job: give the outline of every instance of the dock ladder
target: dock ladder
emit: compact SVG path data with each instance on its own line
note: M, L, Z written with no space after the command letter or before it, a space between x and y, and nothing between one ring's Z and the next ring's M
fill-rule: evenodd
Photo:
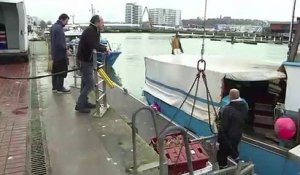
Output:
M104 69L105 72L107 72L107 66L106 61L107 55L104 53L97 52L96 50L93 50L93 59L94 75L94 79L95 87L94 92L95 90L95 96L96 110L93 115L95 117L103 117L109 107L108 102L107 104L107 99L106 84L107 86L106 80L105 82L103 77L102 79L98 72L99 69ZM102 62L97 61L97 57L98 53L100 53L102 58ZM102 100L102 104L101 102Z

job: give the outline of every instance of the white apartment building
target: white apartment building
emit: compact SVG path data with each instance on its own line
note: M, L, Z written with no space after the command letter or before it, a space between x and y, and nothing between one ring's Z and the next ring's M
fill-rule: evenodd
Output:
M151 22L151 24L156 25L162 25L175 27L173 26L179 26L182 24L181 19L181 10L170 9L156 8L152 8L154 9L149 9L149 13Z
M125 12L125 23L130 24L141 24L142 22L142 12L143 14L142 9L143 11L142 6L138 5L135 3L126 3Z

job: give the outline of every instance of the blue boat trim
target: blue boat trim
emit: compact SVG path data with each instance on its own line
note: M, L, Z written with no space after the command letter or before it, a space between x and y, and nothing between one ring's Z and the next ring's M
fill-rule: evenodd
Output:
M269 150L246 141L242 141L239 147L240 151L240 158L244 160L248 160L252 161L255 165L255 172L260 175L297 175L300 171L300 166L299 162L292 160L288 159L285 155L279 154L271 150ZM171 120L175 112L178 108L170 105L155 97L144 90L144 94L148 103L151 104L155 102L160 106L161 112L163 114ZM211 135L208 124L200 120L193 118L189 129L197 135L200 136L207 136ZM180 111L178 115L174 118L174 122L175 122L183 127L188 127L187 123L190 119L190 115L182 111Z
M300 67L300 62L286 62L288 61L282 63L284 64L282 65L286 66L299 67Z
M186 96L188 93L183 90L173 87L167 85L154 80L146 76L146 80L150 81L150 82L163 87L173 91L175 91L182 94L182 95ZM196 97L196 100L203 103L207 103L207 100L203 98L199 97ZM221 103L213 102L213 105L219 107L221 107ZM195 97L196 96L190 94L188 95L189 97L194 99Z

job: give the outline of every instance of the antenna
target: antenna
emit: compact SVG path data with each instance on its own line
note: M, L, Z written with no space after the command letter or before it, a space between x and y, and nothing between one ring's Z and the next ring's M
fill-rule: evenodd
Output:
M89 10L92 14L93 17L95 14L95 13L99 13L99 11L94 8L93 4L91 4L91 9Z
M71 15L72 21L72 23L75 24L75 15L73 14Z

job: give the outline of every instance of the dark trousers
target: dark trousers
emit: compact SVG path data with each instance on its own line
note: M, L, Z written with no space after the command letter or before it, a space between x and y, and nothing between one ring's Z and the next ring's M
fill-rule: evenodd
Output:
M52 89L55 90L62 90L64 87L64 78L60 76L53 76L52 79Z
M80 108L84 108L85 106L88 102L88 94L93 90L95 85L94 81L93 70L93 63L86 62L82 62L80 63L81 81L81 86L80 95L77 101L77 106Z
M67 74L68 67L67 60L65 59L61 59L63 60L53 61L52 70L52 74L60 73L63 72L62 74L58 75L52 76L52 88L55 90L62 90L64 86L64 78L66 78Z
M238 147L239 141L234 140L230 139L222 138L219 142L219 149L217 153L217 160L220 167L228 166L227 165L227 159L229 156L234 159L237 159L239 155L238 151Z

